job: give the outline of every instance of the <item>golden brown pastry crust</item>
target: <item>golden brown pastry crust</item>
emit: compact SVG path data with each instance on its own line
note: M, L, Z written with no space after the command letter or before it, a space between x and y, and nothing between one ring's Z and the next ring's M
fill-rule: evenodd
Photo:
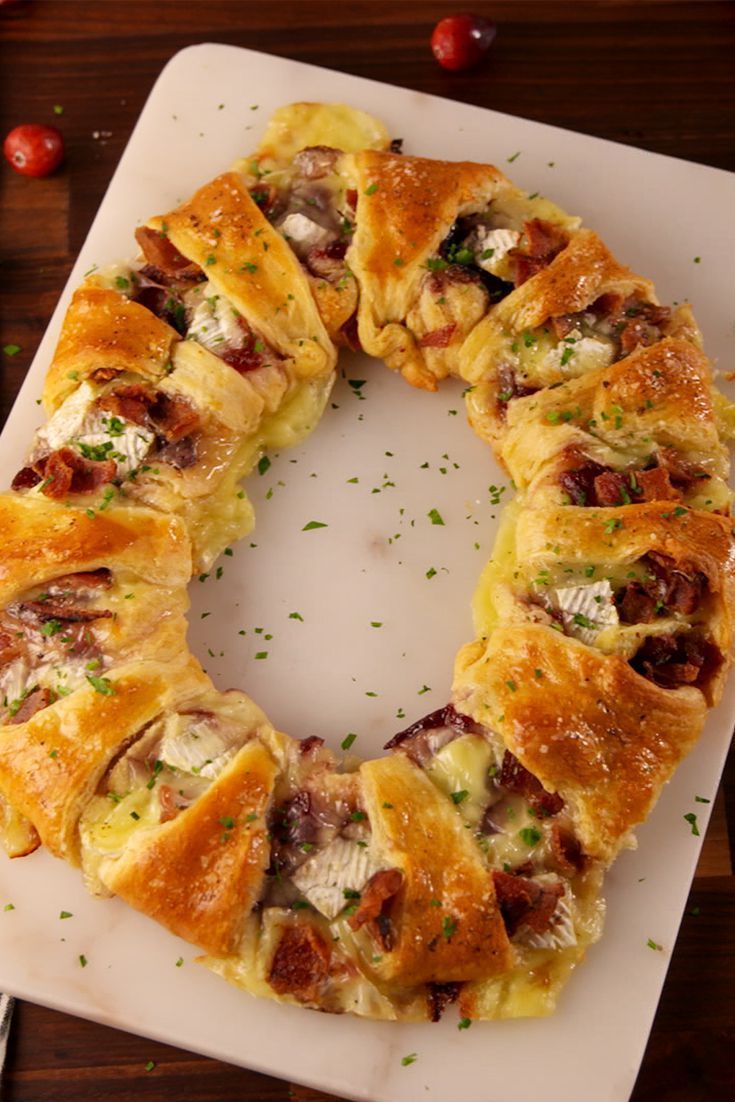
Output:
M609 864L627 839L630 831L646 818L677 765L694 746L702 730L707 709L702 693L693 688L663 689L637 674L623 658L604 654L539 624L497 628L486 643L476 642L461 648L456 661L453 695L457 708L500 733L507 747L549 792L558 792L566 801L585 853Z
M438 249L457 217L484 210L496 195L512 186L496 168L465 162L444 162L367 150L354 156L358 198L356 219L357 229L346 258L359 283L361 292L358 313L358 331L363 350L382 359L394 370L399 370L411 384L435 391L438 379L446 376L468 329L459 324L450 344L431 364L405 322L420 294L420 287L426 277L426 262ZM471 325L479 319L473 313ZM480 315L485 311L484 297Z
M241 939L247 917L260 895L270 853L266 815L277 771L276 763L263 745L256 739L246 744L203 795L171 821L154 830L137 833L118 861L108 862L103 878L108 887L132 906L213 955L234 953Z
M130 371L153 383L165 375L174 346L179 339L177 332L145 308L115 291L85 284L76 291L65 316L58 344L46 377L43 394L44 407L49 417L77 387L82 382L98 371L120 374Z
M199 264L208 278L265 340L288 360L288 369L296 379L329 377L334 367L336 355L313 301L303 271L280 234L275 231L254 202L237 174L228 172L200 188L189 201L164 216L149 219L148 226L165 234L183 255Z
M27 590L64 574L95 570L102 567L126 570L152 585L177 587L186 585L191 575L191 556L189 540L184 526L178 519L140 508L112 506L102 511L70 508L36 495L28 496L7 493L0 495L0 527L3 532L3 553L0 559L0 608Z
M505 431L498 445L498 456L521 491L557 478L571 464L565 450L573 448L604 464L617 459L616 465L648 457L656 446L673 448L697 465L723 479L728 476L729 456L719 437L713 407L710 366L702 351L689 341L667 338L647 348L642 348L609 367L509 403L506 415ZM531 492L531 503L539 496Z
M387 867L400 868L405 881L390 917L395 930L395 947L385 952L374 970L383 980L410 985L428 982L443 983L486 977L508 969L514 958L495 897L492 880L455 807L416 766L401 754L362 764L360 771L364 796L376 844Z
M205 689L210 683L195 660L184 654L178 663L134 662L106 673L111 690L102 694L89 684L40 711L24 724L0 727L0 789L10 804L33 823L43 842L55 856L62 857L74 865L80 864L79 819L114 756L171 701Z

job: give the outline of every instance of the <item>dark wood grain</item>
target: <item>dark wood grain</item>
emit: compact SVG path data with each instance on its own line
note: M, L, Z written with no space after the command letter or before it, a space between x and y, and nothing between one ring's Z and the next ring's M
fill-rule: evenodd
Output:
M0 172L0 346L17 343L23 350L12 358L0 355L0 411L5 418L135 121L162 66L179 49L200 41L224 41L397 84L729 169L735 169L735 5L729 3L663 2L470 3L471 8L498 21L499 33L489 62L471 73L450 75L437 68L427 46L433 23L449 11L467 9L448 0L413 2L241 2L237 0L92 2L23 0L0 7L0 132L26 120L56 124L65 132L67 164L54 178L38 181L23 179L4 166ZM735 758L731 757L636 1089L633 1102L712 1102L735 1097L735 884L730 863L735 826ZM97 1102L100 1098L157 1102L287 1102L328 1102L328 1096L23 1003L13 1027L3 1098L10 1102Z

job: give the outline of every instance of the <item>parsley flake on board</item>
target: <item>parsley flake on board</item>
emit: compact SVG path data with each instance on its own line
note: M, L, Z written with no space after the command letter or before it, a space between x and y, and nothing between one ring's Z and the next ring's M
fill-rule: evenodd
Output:
M692 836L700 836L700 833L697 822L697 817L695 813L690 812L683 816L684 820L690 824Z
M348 733L346 737L342 740L341 745L342 750L346 751L349 750L354 743L357 737L356 733Z
M258 471L261 476L265 474L271 466L271 461L268 456L264 455L259 460L257 466Z
M302 531L308 531L321 528L325 528L329 525L323 522L313 520L307 523L302 529Z
M444 521L440 513L436 508L432 508L427 514L428 518L431 520L432 525L444 526Z
M402 1057L401 1060L401 1066L405 1067L415 1063L418 1057L415 1052Z

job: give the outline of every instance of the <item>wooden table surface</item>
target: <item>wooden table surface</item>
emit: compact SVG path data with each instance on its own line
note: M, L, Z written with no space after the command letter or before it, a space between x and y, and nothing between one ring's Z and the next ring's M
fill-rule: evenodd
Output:
M0 6L0 133L26 121L56 124L63 130L68 155L64 169L45 181L28 180L0 167L0 345L19 344L22 351L11 358L0 354L2 418L6 416L143 103L161 67L177 50L199 41L220 41L281 55L621 141L735 171L735 6L722 2L523 2L454 4L449 0L326 2L211 0L124 0L19 0ZM735 828L735 757L731 754L635 1092L634 1102L712 1102L735 1097L735 880L730 857ZM22 1002L13 1025L3 1096L8 1102L95 1102L99 1099L258 1102L327 1102L327 1096ZM435 64L427 44L435 20L468 7L497 21L500 30L489 62L467 74L447 74Z

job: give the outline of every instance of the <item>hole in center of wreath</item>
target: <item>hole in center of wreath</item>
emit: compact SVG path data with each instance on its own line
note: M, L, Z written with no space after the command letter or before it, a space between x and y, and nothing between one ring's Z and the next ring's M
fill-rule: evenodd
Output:
M414 390L396 375L363 355L342 358L340 375L320 425L299 447L269 456L245 483L256 512L256 529L217 562L204 582L192 581L191 644L218 688L240 687L254 698L276 726L296 739L318 734L336 748L350 732L358 735L352 748L363 757L375 756L391 736L417 718L447 703L456 651L474 636L470 603L480 572L489 557L502 506L511 491L490 450L467 425L461 386L450 381L434 394Z

